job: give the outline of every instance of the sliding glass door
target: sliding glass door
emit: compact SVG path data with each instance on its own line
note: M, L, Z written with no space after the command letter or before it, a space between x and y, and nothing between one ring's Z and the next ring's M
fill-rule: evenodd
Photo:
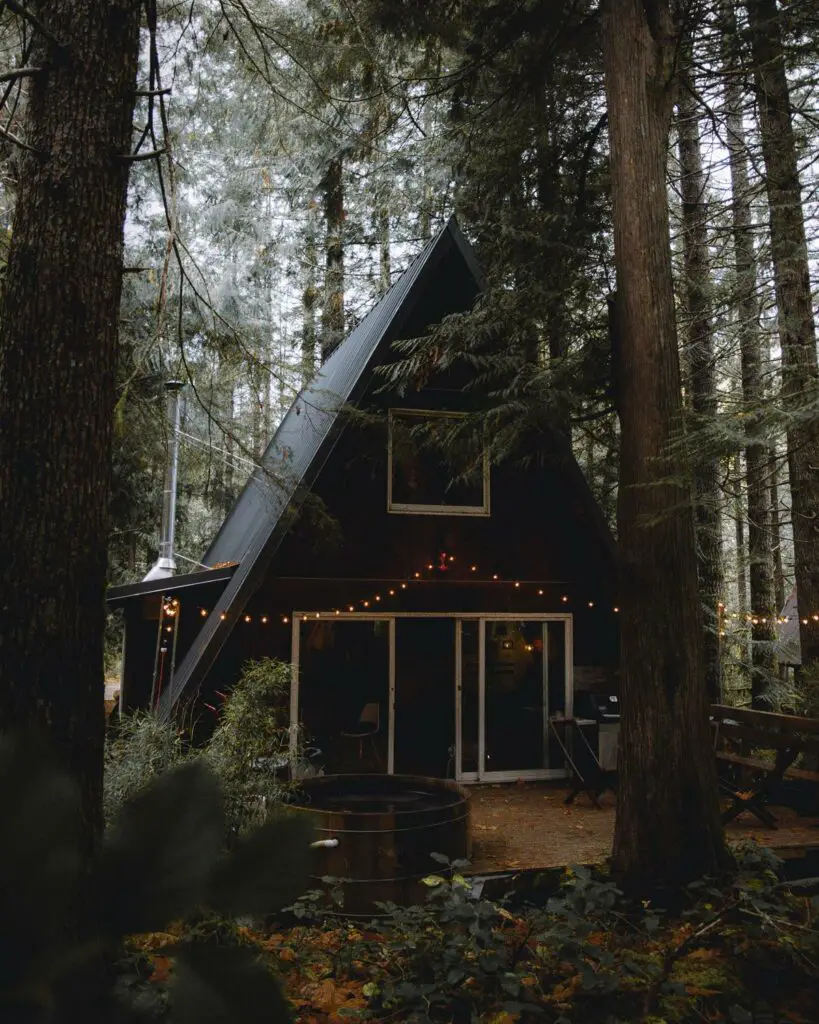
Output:
M459 625L456 691L458 699L457 769L459 778L465 781L546 778L564 771L560 749L550 737L548 723L549 717L564 717L571 714L570 623L569 618L493 618L462 620Z

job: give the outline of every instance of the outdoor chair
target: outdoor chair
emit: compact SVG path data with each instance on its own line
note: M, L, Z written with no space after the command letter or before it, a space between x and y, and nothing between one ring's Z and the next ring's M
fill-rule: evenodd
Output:
M346 739L358 739L358 752L359 760L363 760L363 749L364 741L370 739L374 756L380 768L381 763L375 740L380 731L380 705L377 701L365 704L359 716L356 728L347 731L343 731L339 734Z

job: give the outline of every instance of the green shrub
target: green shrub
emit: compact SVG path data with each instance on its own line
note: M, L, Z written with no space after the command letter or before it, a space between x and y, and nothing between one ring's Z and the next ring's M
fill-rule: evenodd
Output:
M218 724L203 753L207 762L219 779L224 793L229 830L236 835L264 821L271 808L285 799L292 785L287 779L290 760L289 699L291 668L289 664L268 658L246 662L240 677L221 705Z
M106 741L104 773L104 814L106 823L110 823L121 806L157 776L187 760L189 756L183 733L172 723L163 723L155 713L145 711L123 716L109 732Z
M89 861L83 835L79 794L72 780L57 766L35 736L0 736L0 816L5 832L0 848L0 1020L30 1024L131 1024L170 1017L172 1024L280 1024L291 1017L277 980L256 949L240 944L215 942L203 919L233 921L239 916L270 914L297 897L305 888L309 870L310 826L299 816L279 817L237 841L229 855L224 852L225 821L218 783L201 758L163 772L123 802L107 830L102 848ZM163 932L170 941L157 951L173 965L167 990L147 984L138 957L125 955L127 937ZM192 918L199 922L175 941L172 923ZM84 919L77 923L77 893L86 891Z

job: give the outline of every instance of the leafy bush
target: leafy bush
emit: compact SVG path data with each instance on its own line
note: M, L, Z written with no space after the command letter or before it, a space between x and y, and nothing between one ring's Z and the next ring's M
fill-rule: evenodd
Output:
M104 775L104 813L106 822L110 823L122 805L158 775L184 762L188 757L183 733L171 723L163 723L154 712L140 711L122 717L108 733L106 744Z
M448 865L453 877L431 876L425 880L430 892L425 905L405 908L382 904L384 916L362 927L330 919L311 946L300 929L294 956L311 963L311 976L330 979L336 987L357 983L370 1005L356 1014L364 1019L449 1024L469 1024L480 1021L610 1024L643 1021L658 1024L720 1020L740 1024L754 1020L819 1020L819 938L814 921L819 902L796 899L779 877L781 863L769 852L749 844L737 848L737 871L729 880L695 883L681 894L682 906L673 914L650 903L632 904L604 872L578 867L567 872L559 892L542 907L512 913L505 902L494 903L473 894L471 884ZM806 1008L788 1017L776 1017L797 1003Z
M292 787L285 777L290 760L289 697L291 666L283 662L265 658L246 663L240 677L222 705L218 725L204 752L205 759L220 780L225 796L229 830L237 835L265 820L271 806L281 802Z
M301 816L278 817L240 839L228 856L224 852L225 818L217 780L200 759L157 775L149 785L123 803L106 834L103 847L90 863L82 857L80 803L73 781L53 764L46 751L30 737L0 737L0 815L5 836L0 846L0 1020L34 1024L56 1024L82 1019L87 1024L114 1024L151 1019L168 1011L174 1024L252 1024L263 1020L272 1024L289 1018L287 1003L275 978L252 944L216 944L194 929L157 950L174 963L167 1000L146 992L135 957L123 958L125 938L134 934L159 932L170 938L171 923L194 913L225 918L273 912L303 892L309 868L310 829ZM87 912L79 929L66 927L75 918L80 892Z
M218 724L208 743L200 750L190 749L185 733L174 724L162 722L154 712L137 712L121 719L117 728L110 732L106 746L104 785L105 818L109 823L122 804L158 775L173 767L201 757L218 779L224 796L228 834L236 836L264 821L272 807L282 803L293 786L286 778L291 763L288 701L291 669L288 664L270 658L246 663L240 677L220 707ZM300 743L296 751L296 763L305 756Z

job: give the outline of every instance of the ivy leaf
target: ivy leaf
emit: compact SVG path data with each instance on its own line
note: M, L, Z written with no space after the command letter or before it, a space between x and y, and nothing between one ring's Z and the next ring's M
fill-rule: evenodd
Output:
M218 912L229 917L272 913L302 895L307 887L312 859L309 847L314 833L307 816L295 814L276 818L269 821L238 842L231 854L218 863L208 886L207 903Z
M183 947L176 955L175 973L172 991L172 1024L281 1024L292 1019L290 1008L275 977L249 947L222 947L202 944Z
M174 919L193 909L202 899L207 881L220 855L224 839L225 827L219 788L214 776L201 764L195 762L164 773L124 805L105 840L98 884L113 897L104 901L104 926L110 935L122 935L157 931Z
M39 959L60 935L70 904L76 893L80 862L80 810L79 793L72 779L58 767L38 735L31 734L0 737L0 820L2 827L0 851L0 992L16 989L23 974L42 975L43 967Z

